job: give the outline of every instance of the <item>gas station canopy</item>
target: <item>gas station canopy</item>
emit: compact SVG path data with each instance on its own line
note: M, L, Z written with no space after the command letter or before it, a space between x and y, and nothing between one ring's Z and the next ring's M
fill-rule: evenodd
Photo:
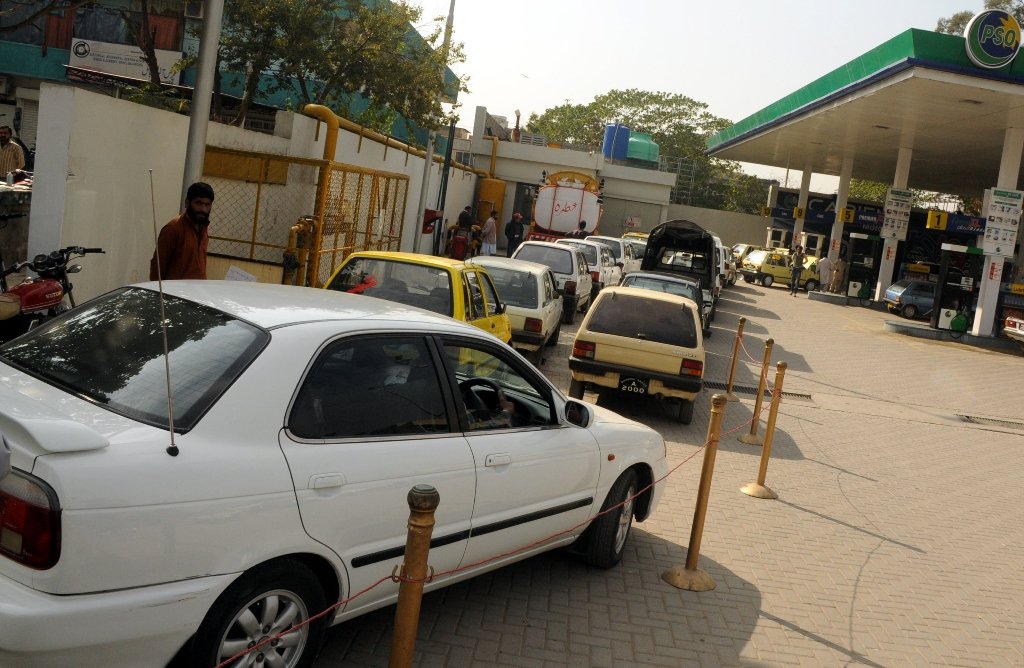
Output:
M980 198L983 191L997 183L1006 128L1024 128L1024 59L1017 59L999 69L986 69L975 65L967 56L964 37L910 29L710 138L707 153L713 157L767 165L838 176L845 156L853 158L853 178L892 184L900 147L913 149L908 185L914 188Z

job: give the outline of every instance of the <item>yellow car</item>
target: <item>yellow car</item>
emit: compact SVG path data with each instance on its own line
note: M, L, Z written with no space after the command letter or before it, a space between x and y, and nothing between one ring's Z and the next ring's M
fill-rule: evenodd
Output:
M326 282L325 289L361 294L420 308L467 322L508 343L511 338L510 322L489 274L484 267L471 265L459 260L413 253L373 251L361 251L350 254Z
M777 283L790 286L792 276L791 267L792 261L788 249L773 248L752 250L743 261L740 271L744 281L748 283L761 283L765 288ZM799 279L799 287L811 292L817 289L821 282L817 266L818 258L811 256L806 256L804 260L804 266Z

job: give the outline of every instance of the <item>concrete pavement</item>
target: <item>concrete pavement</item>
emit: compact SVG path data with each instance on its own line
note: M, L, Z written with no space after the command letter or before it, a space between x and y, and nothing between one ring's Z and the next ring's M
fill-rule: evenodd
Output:
M699 564L718 582L713 592L679 591L660 580L662 571L685 562L702 455L682 464L666 482L666 495L653 518L635 527L623 563L608 571L593 569L562 552L546 554L425 596L416 651L418 666L915 666L1024 666L1024 357L884 332L885 313L793 297L782 287L765 288L741 283L725 291L707 348L706 380L725 383L738 317L747 317L745 348L752 358L739 366L736 385L755 387L765 338L776 341L769 380L779 359L789 363L782 402L766 484L779 494L779 500L758 500L738 491L756 478L761 448L737 442L752 414L754 395L744 392L727 409L717 458ZM387 666L394 608L387 608L333 628L317 666ZM704 443L712 390L699 399L693 425L681 426L657 403L604 397L601 403L659 430L668 439L670 463L681 463ZM568 387L567 357L575 327L563 329L561 341L541 368L562 388Z

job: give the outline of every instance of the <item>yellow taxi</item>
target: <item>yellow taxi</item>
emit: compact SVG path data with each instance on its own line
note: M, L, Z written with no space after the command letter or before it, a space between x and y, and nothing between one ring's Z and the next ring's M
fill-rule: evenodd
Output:
M766 288L776 283L789 286L792 277L791 268L792 261L788 249L774 248L770 249L756 249L750 252L744 259L739 271L746 283L759 283ZM803 268L800 275L798 287L803 288L810 292L815 291L821 282L817 266L818 258L811 256L805 256Z
M484 267L449 258L414 253L375 251L361 251L350 254L326 282L325 289L366 295L424 309L469 323L508 343L511 338L510 320L491 278Z

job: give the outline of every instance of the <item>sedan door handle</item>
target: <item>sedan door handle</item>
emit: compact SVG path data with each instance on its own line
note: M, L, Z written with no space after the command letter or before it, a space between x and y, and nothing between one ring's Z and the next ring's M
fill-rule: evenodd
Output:
M317 474L310 477L309 486L312 489L322 489L340 486L344 484L344 477L340 474Z
M485 467L496 467L510 464L512 460L511 455L507 453L501 453L497 454L490 454L485 457Z

